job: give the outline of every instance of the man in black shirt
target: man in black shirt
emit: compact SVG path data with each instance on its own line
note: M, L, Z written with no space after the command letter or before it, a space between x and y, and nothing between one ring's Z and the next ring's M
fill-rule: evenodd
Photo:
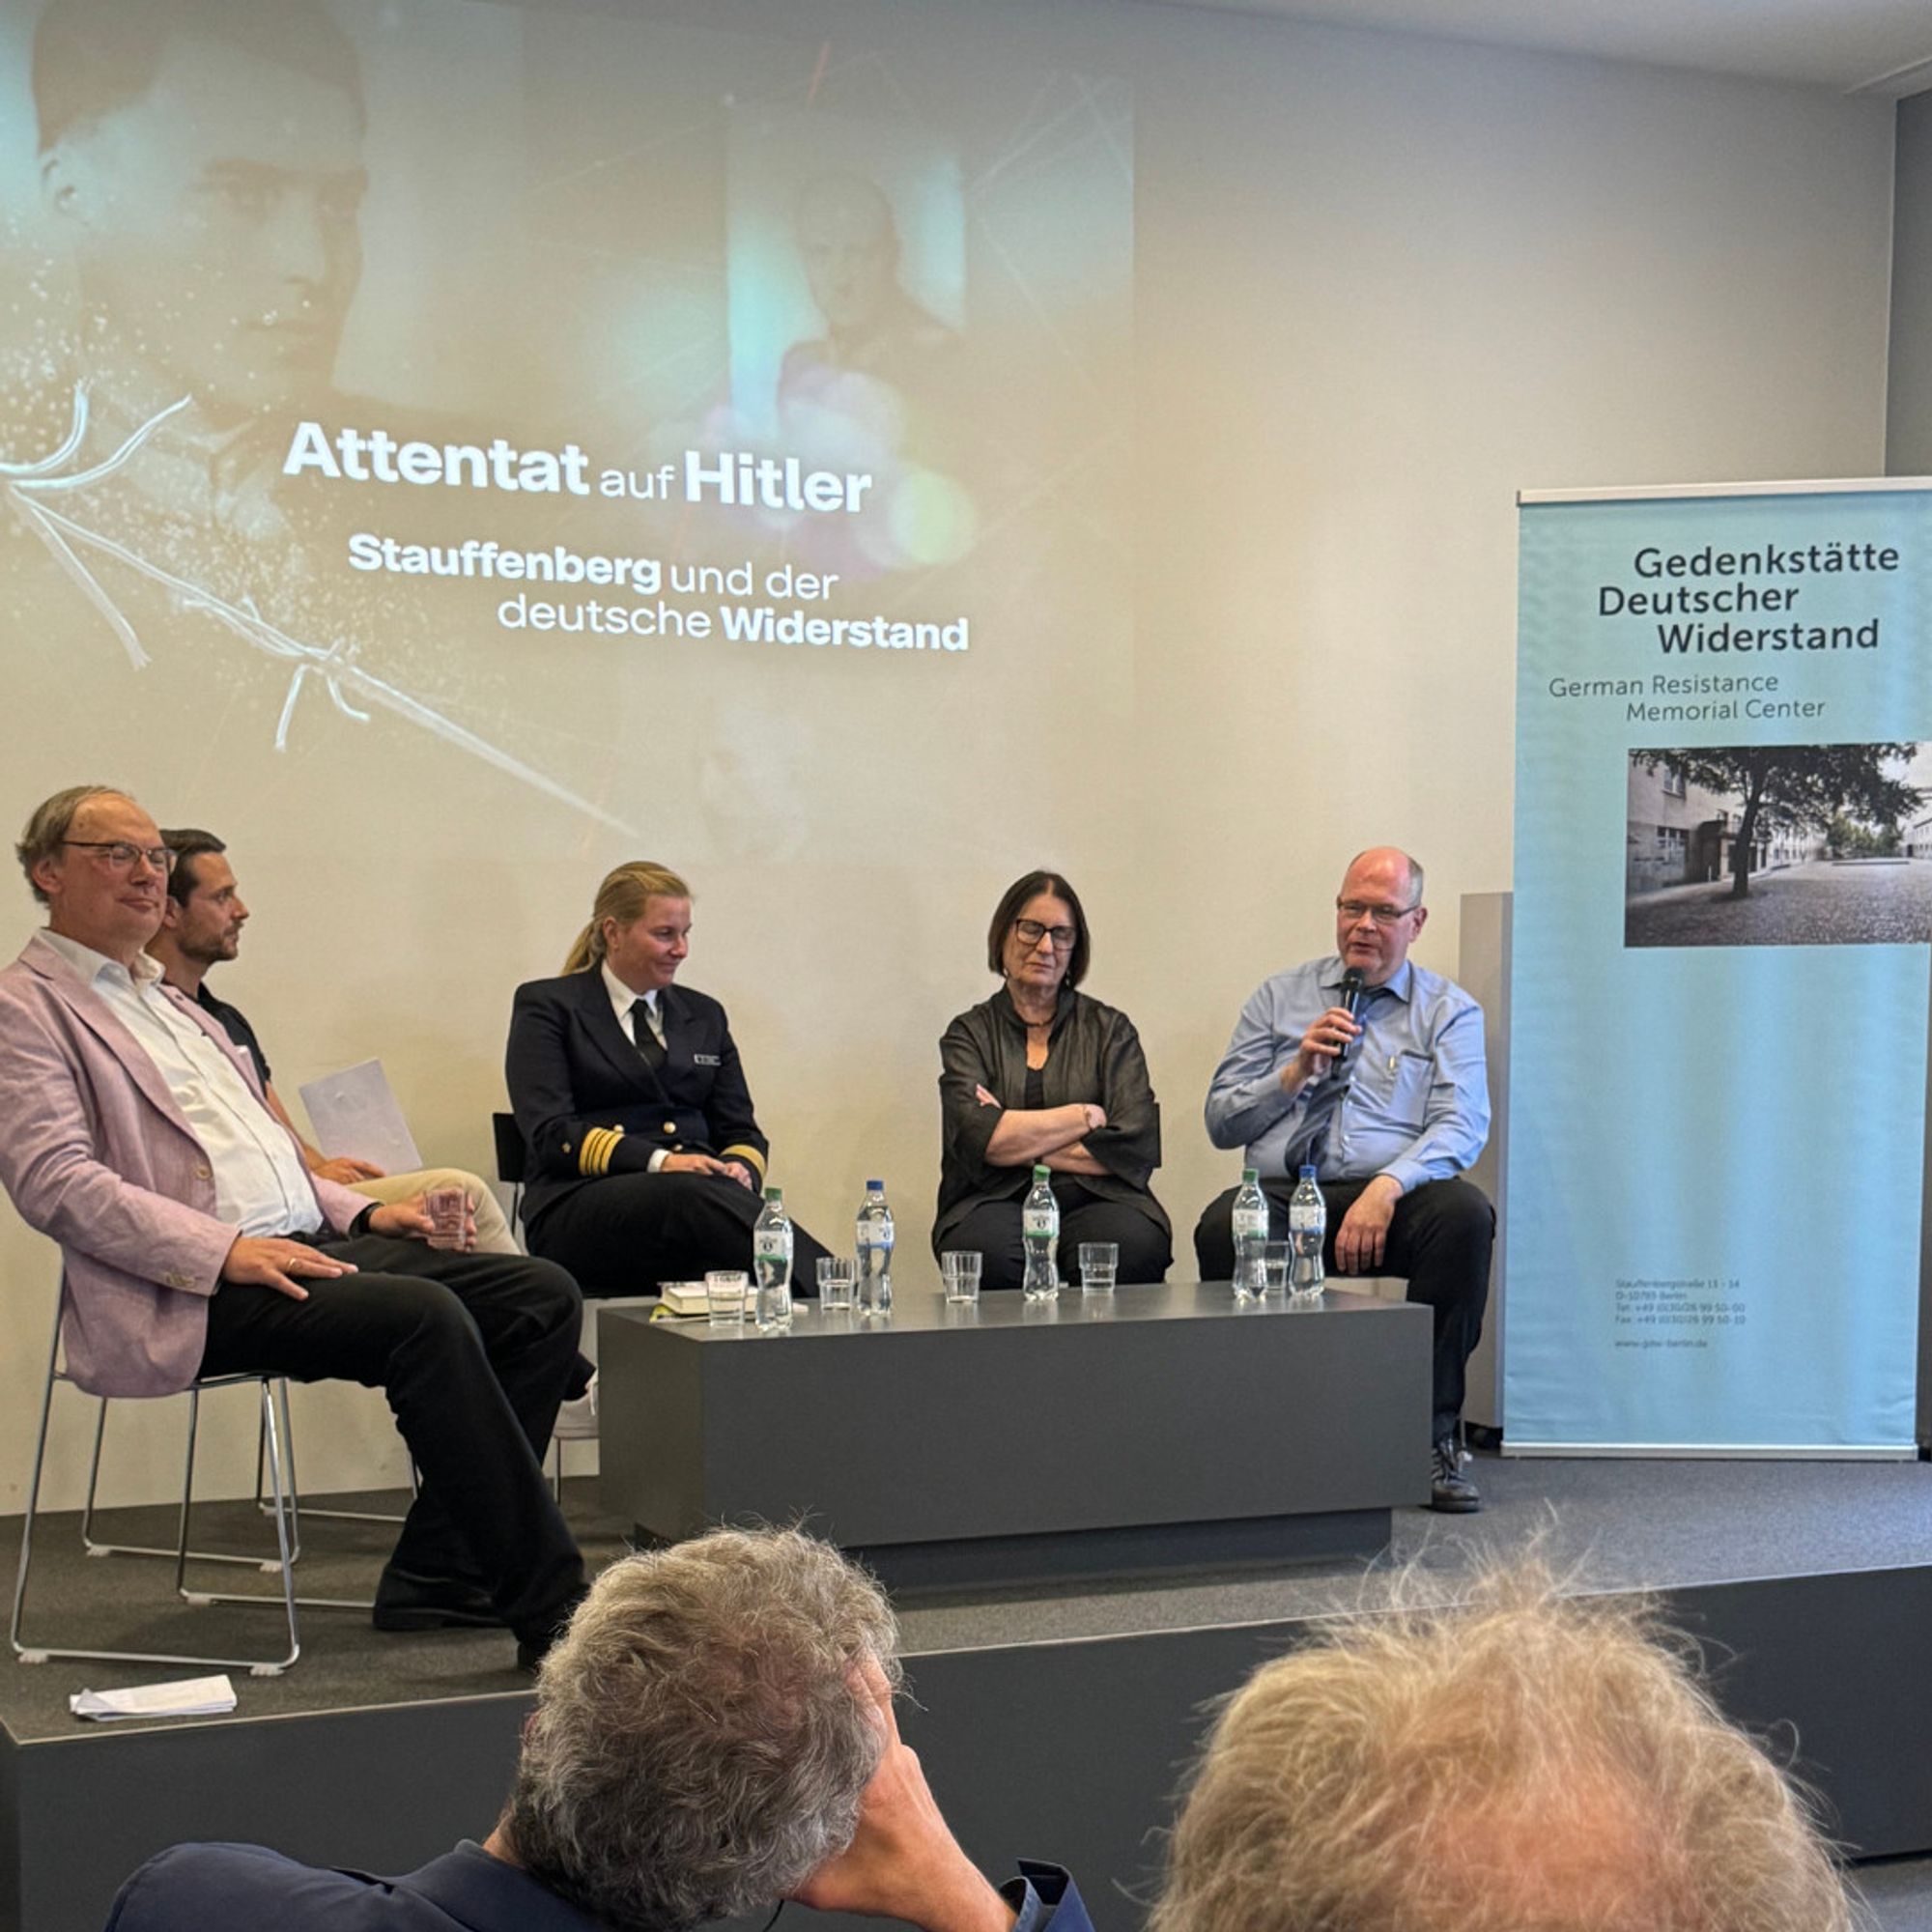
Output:
M161 965L167 981L199 1004L252 1060L269 1109L299 1138L309 1170L384 1203L407 1200L429 1189L460 1185L465 1191L475 1225L475 1246L479 1251L509 1254L521 1253L491 1189L479 1177L462 1170L439 1169L388 1175L370 1162L351 1156L327 1157L301 1136L271 1085L270 1068L256 1032L241 1009L209 992L205 975L214 965L237 957L242 928L251 914L241 897L224 841L208 832L191 829L163 829L162 839L177 856L168 881L162 926L146 949Z

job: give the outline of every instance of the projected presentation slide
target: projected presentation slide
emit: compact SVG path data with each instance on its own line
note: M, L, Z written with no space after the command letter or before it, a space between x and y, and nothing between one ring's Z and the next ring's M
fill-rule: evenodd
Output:
M571 827L612 827L691 863L836 850L886 825L960 853L1095 790L1054 744L1126 720L1132 678L1128 504L1132 102L1109 78L1018 67L914 16L895 44L728 33L472 0L256 0L252 6L52 0L0 7L0 587L7 615L0 701L103 770L160 732L258 784L291 784L351 813L405 772L430 810L478 812L497 834L540 844Z

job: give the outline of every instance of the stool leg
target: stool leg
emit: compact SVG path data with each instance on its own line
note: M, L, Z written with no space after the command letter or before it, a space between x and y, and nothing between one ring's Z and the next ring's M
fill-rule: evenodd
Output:
M296 1646L295 1607L369 1610L373 1601L295 1594L294 1570L299 1556L301 1508L297 1479L295 1443L287 1377L263 1378L262 1416L258 1429L257 1507L275 1518L281 1559L259 1562L263 1574L282 1574L282 1600L289 1607L292 1646ZM266 1603L277 1601L262 1592L183 1592L194 1605ZM355 1520L401 1522L402 1517L376 1513L317 1509L307 1512L312 1517ZM269 1493L263 1494L263 1475L267 1475Z
M292 1503L295 1560L300 1560L300 1521L303 1514L296 1471L295 1441L290 1408L287 1378L280 1378L280 1411ZM311 1519L401 1524L407 1518L399 1513L312 1507L305 1512ZM256 1504L266 1513L269 1507L263 1493L263 1461L265 1436L258 1436ZM412 1494L420 1488L413 1459L410 1460Z
M139 1546L97 1541L92 1533L99 1477L103 1457L104 1433L109 1398L99 1398L86 1500L82 1511L80 1529L82 1543L88 1556L138 1555L165 1558L178 1561L177 1588L180 1589L180 1547ZM191 1561L236 1565L258 1570L268 1567L257 1557L227 1552L190 1550L185 1553ZM192 1419L188 1453L190 1467L193 1459ZM196 1400L193 1389L189 1389L191 1404Z
M34 1525L40 1498L54 1383L57 1378L59 1331L57 1319L26 1511L23 1517L21 1558L16 1577L10 1640L21 1662L43 1663L53 1659L122 1663L189 1666L207 1670L245 1669L256 1675L277 1675L297 1661L300 1650L294 1634L293 1583L286 1561L276 1566L284 1571L283 1602L287 1606L292 1634L288 1652L279 1659L246 1658L30 1645L21 1640L21 1630ZM184 1492L176 1548L134 1552L175 1557L179 1590L185 1561L202 1553L187 1550L195 1433L191 1422L185 1463ZM285 1500L278 1442L271 1446L270 1468L276 1497ZM89 1543L90 1554L110 1554L119 1547ZM190 1388L191 1405L198 1406L199 1385ZM256 1562L252 1559L228 1557L214 1560ZM104 1423L97 1420L97 1445ZM287 1551L285 1528L280 1545Z
M280 1665L256 1665L250 1673L259 1676L275 1675L299 1660L300 1650L291 1534L294 1507L292 1446L286 1473L283 1461L287 1430L277 1428L275 1390L267 1377L261 1382L263 1432L272 1490L283 1589L282 1594L289 1638L289 1653ZM281 1401L286 1404L286 1380L278 1378Z
M57 1310L28 1493L23 1520L19 1558L10 1626L10 1643L16 1657L23 1662L44 1663L48 1653L24 1645L21 1639L23 1610L32 1552L32 1538L40 1495L59 1351L60 1322Z
M175 1583L178 1594L185 1596L185 1580L192 1499L192 1490L198 1432L199 1386L189 1388L189 1412L179 1519Z

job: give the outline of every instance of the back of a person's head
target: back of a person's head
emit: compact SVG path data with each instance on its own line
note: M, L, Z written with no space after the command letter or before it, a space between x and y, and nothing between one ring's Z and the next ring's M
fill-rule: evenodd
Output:
M1454 1606L1342 1618L1321 1640L1263 1666L1221 1713L1172 1838L1167 1878L1150 1932L1846 1932L1853 1921L1834 1862L1788 1776L1713 1704L1686 1649L1642 1613L1610 1599L1560 1596L1546 1570L1533 1566L1487 1574Z
M777 1902L853 1839L863 1792L878 1762L884 1739L863 1673L869 1663L896 1684L895 1623L878 1585L827 1546L794 1531L719 1531L607 1568L545 1662L503 1829L521 1864L601 1924L668 1932Z

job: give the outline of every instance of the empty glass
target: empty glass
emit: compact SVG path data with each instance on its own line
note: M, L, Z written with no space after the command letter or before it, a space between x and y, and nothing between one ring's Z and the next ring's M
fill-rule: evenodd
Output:
M942 1277L945 1298L948 1303L974 1303L980 1295L982 1256L980 1252L947 1251L941 1255Z
M1263 1264L1264 1291L1270 1293L1285 1293L1289 1288L1291 1264L1293 1257L1293 1244L1287 1241L1267 1241L1263 1248Z
M1082 1292L1086 1294L1112 1294L1116 1287L1119 1248L1115 1242L1081 1242L1077 1251Z
M736 1327L742 1324L747 1295L748 1276L744 1270L708 1272L705 1277L708 1324L712 1327Z
M856 1305L858 1263L851 1257L821 1256L815 1264L821 1311L828 1312L850 1310Z

